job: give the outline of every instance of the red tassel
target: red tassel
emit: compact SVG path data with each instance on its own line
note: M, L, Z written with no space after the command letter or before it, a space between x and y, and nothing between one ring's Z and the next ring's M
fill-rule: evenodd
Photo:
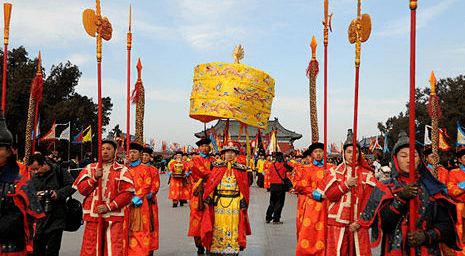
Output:
M141 81L137 81L137 82L131 96L131 101L133 104L137 104L138 101L140 97L140 90L142 89L140 89L142 85L142 82Z
M319 64L317 60L312 60L309 64L309 65L306 71L307 76L310 77L312 74L313 73L315 77L318 74L319 70Z
M42 97L43 87L43 80L42 75L37 75L33 80L32 84L31 85L31 92L32 96L37 102L41 101Z

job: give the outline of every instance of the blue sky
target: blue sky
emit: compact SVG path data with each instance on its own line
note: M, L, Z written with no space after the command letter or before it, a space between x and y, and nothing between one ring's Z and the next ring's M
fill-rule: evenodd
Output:
M192 86L193 67L198 64L212 62L234 62L230 52L240 43L245 47L245 57L242 63L266 71L276 80L276 93L270 118L277 117L286 128L303 134L303 138L294 144L300 149L310 144L308 80L304 73L312 54L309 45L313 34L318 41L317 58L320 63L320 73L317 79L318 116L320 124L320 137L323 138L323 25L323 0L158 0L101 0L102 14L108 17L113 26L113 38L103 44L103 96L111 96L114 104L109 129L120 123L121 129L126 130L126 38L130 3L133 10L133 38L131 86L135 84L137 78L135 65L140 56L143 67L142 77L146 91L145 139L154 139L159 145L162 140L194 145L194 133L204 128L201 122L188 118L189 98ZM358 137L378 134L377 123L405 109L409 90L409 36L410 12L407 1L362 0L362 13L369 13L373 22L371 38L362 45ZM44 67L49 72L51 65L69 60L80 67L82 76L76 91L96 99L97 92L96 79L95 40L87 35L82 24L82 12L88 8L95 9L95 1L45 0L13 1L9 49L24 45L32 58L41 49ZM465 0L423 0L418 2L417 27L417 87L426 87L432 69L438 78L454 77L465 72L465 18L463 14ZM329 142L340 142L345 140L346 129L353 126L354 64L354 45L350 45L347 38L347 27L356 16L356 0L330 0L330 12L334 12L332 24L333 30L329 38L328 69L328 136ZM132 130L134 131L134 116L131 116Z

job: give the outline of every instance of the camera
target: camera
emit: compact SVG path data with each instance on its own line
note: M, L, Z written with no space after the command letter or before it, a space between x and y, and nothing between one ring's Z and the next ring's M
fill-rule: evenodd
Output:
M51 204L51 200L53 192L50 190L46 190L38 194L42 199L45 203L44 204L44 212L47 213L51 212L52 208Z

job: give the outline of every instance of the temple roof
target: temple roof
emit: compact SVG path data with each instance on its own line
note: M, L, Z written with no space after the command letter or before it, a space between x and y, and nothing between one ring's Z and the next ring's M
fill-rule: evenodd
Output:
M269 120L267 129L261 131L263 137L269 134L273 129L277 130L277 138L278 142L287 142L292 144L294 141L300 139L302 135L284 128L279 122L276 116L274 120ZM237 140L241 126L239 121L234 120L230 120L229 129L230 136L233 140ZM223 136L223 133L227 120L223 119L219 119L213 127L218 135ZM258 127L248 126L247 130L249 135L249 140L255 139L257 133ZM246 141L245 128L242 132L241 137L239 141ZM204 136L204 132L202 131L194 134L198 138ZM212 128L211 126L207 131L209 133Z

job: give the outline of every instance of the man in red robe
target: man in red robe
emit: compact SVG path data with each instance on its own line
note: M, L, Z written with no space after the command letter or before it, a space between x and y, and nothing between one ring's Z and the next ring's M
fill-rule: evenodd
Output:
M364 159L360 153L360 146L358 143L355 149L353 147L353 134L351 129L349 129L347 139L343 147L343 154L344 160L341 164L330 169L325 173L323 183L325 188L324 193L329 201L328 214L328 222L326 251L327 255L349 255L349 251L352 250L356 256L371 256L371 249L368 245L370 241L369 238L368 228L356 228L355 222L363 210L372 190L376 185L377 180ZM355 176L352 166L353 160L353 149L356 150L355 167Z
M136 192L134 197L132 199L132 203L129 207L130 212L128 225L129 229L129 239L128 256L139 256L148 255L151 250L150 242L152 238L150 230L150 215L151 205L149 205L148 198L152 190L152 170L146 165L141 163L140 159L143 151L143 146L135 142L132 142L129 147L129 170L134 180L134 184Z
M99 167L97 163L87 165L81 172L73 184L73 188L77 189L84 197L83 206L84 215L83 219L86 223L81 250L81 256L93 256L97 255L97 245L99 240L103 239L104 255L109 256L120 256L128 249L124 247L124 239L127 235L123 230L123 223L126 211L125 207L130 203L135 191L133 179L128 169L115 161L116 142L109 140L104 140L102 143L102 154L103 166ZM102 203L98 198L98 180L102 178ZM103 226L101 231L99 231L98 222L99 215L103 216Z
M460 165L456 168L450 170L446 184L447 185L448 193L454 200L457 204L457 222L456 226L459 237L459 241L462 248L464 248L464 244L465 238L463 232L464 231L463 226L465 215L464 207L465 199L465 146L463 146L458 148L456 155L458 161ZM454 251L455 255L465 255L465 251ZM443 180L440 181L444 182Z
M324 143L315 142L304 152L303 156L305 162L310 163L296 170L294 190L299 195L297 210L297 244L296 255L325 255L325 242L327 207L327 201L324 201L325 196L323 191L322 182L325 173L324 154ZM331 168L335 166L331 164L327 164L326 168Z
M195 143L197 144L199 151L199 155L193 157L192 161L190 161L190 169L192 173L192 180L193 184L192 189L192 197L190 201L190 218L188 236L194 237L195 244L198 250L197 254L203 254L205 250L201 243L201 237L200 226L204 209L203 198L205 186L211 173L211 163L215 159L209 155L211 139L203 138Z
M152 186L151 191L147 198L150 208L150 231L151 235L150 244L150 250L149 255L153 255L154 251L159 249L159 228L158 209L157 198L156 196L159 190L160 184L159 172L157 168L151 164L153 150L149 148L144 147L142 159L142 163L148 166L152 175L151 180L152 178Z
M246 247L246 236L251 234L250 226L247 211L249 204L249 187L247 170L247 166L240 164L236 162L236 157L239 151L239 147L231 141L221 149L225 160L212 163L213 167L212 173L205 187L205 193L203 199L207 206L203 216L201 227L201 235L202 243L212 255L236 255Z
M182 160L183 152L176 152L174 159L174 161L170 163L169 172L170 180L170 184L169 199L173 199L173 207L177 207L179 201L181 206L185 205L183 201L190 200L191 195L191 191L189 175L189 166L187 162Z

